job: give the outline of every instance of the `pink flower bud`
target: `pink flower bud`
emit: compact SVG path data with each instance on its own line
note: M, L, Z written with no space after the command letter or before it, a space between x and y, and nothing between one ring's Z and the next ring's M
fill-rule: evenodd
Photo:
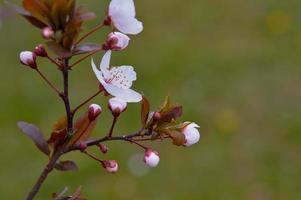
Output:
M185 141L184 145L186 146L190 146L198 142L200 138L200 134L197 128L198 128L200 127L196 124L194 123L190 123L192 124L187 125L182 131L185 136ZM188 123L190 122L185 122Z
M37 67L36 62L36 57L35 53L34 53L30 51L24 51L20 53L20 62L24 65L28 66L34 69L38 68Z
M144 157L144 161L147 165L151 167L155 167L159 164L160 158L158 152L155 151L151 149L147 149L145 152Z
M99 105L95 104L91 104L89 107L89 111L88 116L90 121L91 121L95 120L102 111L101 107Z
M116 51L125 49L128 46L130 38L126 35L122 33L118 32L111 32L107 37L105 44L103 46L104 49L107 50L114 50Z
M105 169L110 173L116 173L118 170L118 163L114 160L105 160L101 162L103 163L102 164Z
M43 45L41 44L37 46L36 45L34 52L37 56L43 57L47 57L48 55Z
M54 33L53 29L50 27L45 27L44 29L43 27L42 33L42 37L45 39L51 39L53 37Z
M161 114L158 112L154 112L153 116L152 116L154 121L159 121L161 117Z
M109 98L108 106L110 110L111 110L113 115L116 117L120 115L120 113L121 113L125 111L127 106L127 102L119 98L115 97L114 97L110 99Z
M98 143L99 150L104 154L106 154L108 151L108 147L104 144L100 143L99 145Z
M78 146L78 148L82 151L86 150L87 146L87 144L86 143L81 141Z

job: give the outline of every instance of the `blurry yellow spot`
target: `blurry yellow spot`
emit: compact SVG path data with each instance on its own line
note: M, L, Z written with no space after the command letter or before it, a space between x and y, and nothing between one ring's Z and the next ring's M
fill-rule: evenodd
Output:
M224 109L226 110L223 110L218 113L217 114L215 118L216 127L222 132L225 133L233 133L239 130L240 121L239 117L235 111L228 109Z
M267 27L270 32L277 34L282 34L287 33L290 29L292 25L292 17L283 11L279 10L276 11L274 11L269 14L266 19Z

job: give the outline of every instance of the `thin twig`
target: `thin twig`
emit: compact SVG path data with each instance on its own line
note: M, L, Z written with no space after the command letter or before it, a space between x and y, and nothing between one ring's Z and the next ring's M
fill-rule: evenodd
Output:
M58 90L60 89L55 88L57 87L55 86L54 85L41 71L37 68L36 69L37 72L43 80L59 95L62 93Z
M41 174L30 192L29 193L26 199L27 200L33 200L33 199L36 195L40 189L42 185L51 171L53 170L56 163L59 158L62 154L60 151L57 151L51 158L49 162L43 170Z
M62 71L63 66L54 59L47 55L46 58L51 62L58 66L60 70L61 69Z
M75 44L76 46L78 44L90 35L100 29L106 25L103 23L99 25L98 25L84 35L79 39L78 38L78 42L77 40Z
M112 124L110 130L108 134L108 137L111 138L114 130L114 128L116 124L118 117L114 116Z
M74 62L74 63L69 66L70 69L74 67L74 66L78 64L87 58L102 50L102 48L98 48L100 49L97 49L84 56L78 60Z
M83 106L90 101L104 90L98 90L97 92L87 99L72 110L73 115Z

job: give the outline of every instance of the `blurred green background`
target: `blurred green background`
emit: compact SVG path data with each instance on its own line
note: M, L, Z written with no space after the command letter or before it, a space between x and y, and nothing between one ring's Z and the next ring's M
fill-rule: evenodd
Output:
M113 54L112 63L116 65L127 64L133 65L138 73L138 78L133 87L147 95L154 109L160 106L166 94L170 95L174 101L183 104L185 113L182 119L196 122L201 126L202 138L198 144L188 148L173 146L169 141L149 144L160 152L161 160L160 165L154 169L148 169L143 164L140 150L135 146L120 142L108 143L110 150L104 159L117 159L121 170L115 175L108 174L94 161L79 153L67 156L79 165L80 171L76 173L55 172L50 175L36 199L50 199L51 192L58 192L68 185L73 192L77 186L82 185L84 196L90 199L143 199L147 200L216 199L245 199L250 200L301 199L301 67L301 0L281 0L192 0L188 1L174 0L136 1L138 18L144 22L145 29L140 35L131 37L130 46L124 51ZM1 46L0 63L1 70L0 77L1 136L0 143L1 149L0 174L1 180L0 199L23 199L33 184L47 160L35 147L16 127L16 121L23 120L37 124L48 137L53 123L64 113L64 107L59 99L36 74L19 64L18 56L20 51L33 49L36 44L43 42L37 29L33 28L22 18L15 16L3 21L0 31L0 42ZM71 89L72 105L76 105L96 90L97 83L88 60L72 70L71 81ZM139 128L139 105L131 104L118 123L116 133L129 133ZM86 7L98 13L99 18L86 24L85 31L90 29L103 19L104 10L109 1L81 1ZM101 96L93 101L102 105L105 111L93 136L102 135L108 130L111 119L106 106L106 100ZM39 59L40 68L57 84L61 86L61 77L59 71L43 59ZM88 42L101 42L108 30L95 33ZM93 58L100 60L102 52Z

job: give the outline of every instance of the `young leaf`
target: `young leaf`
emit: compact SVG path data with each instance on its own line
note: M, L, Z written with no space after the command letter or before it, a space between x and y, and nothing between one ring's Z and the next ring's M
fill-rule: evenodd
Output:
M168 110L163 113L161 113L161 117L160 122L171 122L172 120L176 120L178 118L182 115L182 106L175 106L173 107L172 107Z
M149 117L150 105L148 99L144 96L142 96L141 109L141 122L143 126L147 123L148 115Z
M34 17L45 24L49 24L50 22L50 12L48 8L43 3L43 1L37 0L23 0L23 6L26 10L30 12L33 17Z
M87 112L79 118L74 124L73 130L74 128L75 132L72 137L67 146L70 146L82 141L86 140L91 134L95 127L98 120L97 119L97 118L91 122L89 119L88 112Z
M168 132L169 136L172 138L174 146L175 145L180 146L184 144L185 142L185 138L184 134L180 132L175 130L172 130Z
M6 4L13 10L17 13L19 14L29 21L32 25L36 26L36 27L41 29L47 26L46 24L34 17L27 11L23 8L16 5L8 1L5 1Z
M29 137L32 139L35 144L39 149L40 150L47 155L50 155L50 150L46 141L43 136L43 135L39 129L39 128L32 124L28 124L30 123L20 121L20 122L17 123L18 127Z
M73 50L73 54L75 55L88 53L93 51L101 49L101 45L97 44L89 43L91 44L85 44L77 45L75 49Z
M77 171L78 169L77 165L72 161L68 161L70 160L66 161L61 161L57 163L56 162L55 169L62 171Z

